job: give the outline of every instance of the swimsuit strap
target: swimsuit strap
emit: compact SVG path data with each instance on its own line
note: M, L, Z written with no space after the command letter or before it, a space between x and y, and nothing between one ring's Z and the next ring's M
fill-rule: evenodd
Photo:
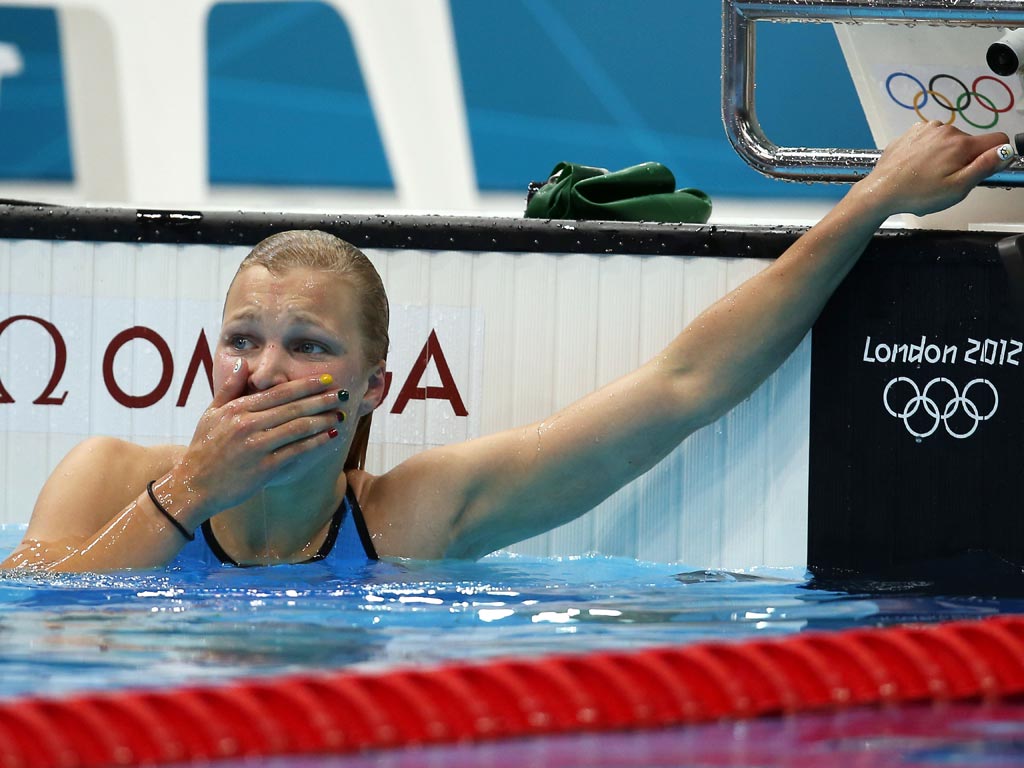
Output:
M332 516L331 523L324 541L318 551L311 557L297 564L316 562L325 559L331 552L335 544L347 511L351 508L361 542L368 558L375 560L379 559L371 540L360 508L351 485L348 485L345 496ZM202 523L201 528L205 540L210 549L221 563L238 567L252 567L254 566L240 564L227 554L215 536L210 518Z
M347 484L346 498L349 502L355 524L366 556L371 560L380 560L366 525L364 516L351 484Z
M345 496L333 515L329 529L324 541L321 546L315 554L306 560L299 563L309 563L323 560L330 553L334 546L346 512L347 511L348 487Z
M244 567L228 555L223 549L212 531L211 518L203 522L200 527L205 541L210 549L221 563L238 567Z

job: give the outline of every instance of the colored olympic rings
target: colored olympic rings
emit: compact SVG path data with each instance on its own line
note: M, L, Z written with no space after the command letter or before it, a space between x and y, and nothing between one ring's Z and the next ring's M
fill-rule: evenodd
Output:
M954 75L946 73L939 73L931 77L927 84L910 73L899 71L891 73L886 79L885 84L886 91L890 99L899 106L908 110L913 110L922 121L929 120L922 111L931 101L950 114L944 124L952 124L958 115L970 126L982 130L990 129L998 123L999 115L1010 111L1015 106L1015 97L1011 88L1002 80L990 75L979 75L970 86ZM998 107L994 98L979 91L979 86L989 81L994 82L1004 90L1006 95L1006 104ZM894 81L898 82L903 79L908 80L916 89L910 103L901 99L893 90ZM977 104L979 108L991 114L991 122L976 122L965 113L973 104ZM959 88L961 92L954 99L935 87L942 81Z
M949 435L957 439L964 439L973 435L981 422L990 419L999 407L999 397L995 386L987 379L977 378L970 381L961 392L952 381L944 377L937 377L928 382L922 390L912 379L901 376L889 381L883 392L883 405L890 415L901 420L909 433L918 440L931 436L942 424ZM978 384L987 386L991 392L992 404L987 413L982 414L980 408L969 396L971 389ZM899 383L908 385L913 394L897 401L905 399L905 403L896 411L890 401L890 390ZM971 426L963 431L958 431L950 425L950 419L962 410L965 419L970 420ZM921 409L925 416L912 426L909 420ZM934 397L931 390L938 385L939 390Z

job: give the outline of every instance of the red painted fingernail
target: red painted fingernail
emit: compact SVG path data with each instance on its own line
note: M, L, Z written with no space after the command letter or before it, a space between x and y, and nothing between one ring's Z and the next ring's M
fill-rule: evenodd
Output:
M339 433L337 429L331 428L333 429L328 430L328 434L329 438L333 439L337 437Z

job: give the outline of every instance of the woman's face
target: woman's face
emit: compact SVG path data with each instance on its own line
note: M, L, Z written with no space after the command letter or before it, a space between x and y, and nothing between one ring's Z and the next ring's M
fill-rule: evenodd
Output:
M334 378L333 386L350 391L350 406L358 406L358 412L349 415L357 417L375 408L382 394L383 362L367 366L359 323L358 298L348 281L329 272L298 267L276 276L260 265L241 270L228 292L214 364L214 386L217 391L240 358L246 362L249 375L246 394L263 391L283 382L328 373Z

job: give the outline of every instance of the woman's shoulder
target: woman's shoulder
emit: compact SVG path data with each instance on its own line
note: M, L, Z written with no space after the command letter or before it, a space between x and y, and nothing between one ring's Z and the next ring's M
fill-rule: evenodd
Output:
M185 448L177 445L162 445L146 446L111 436L93 436L81 442L72 449L57 468L87 470L98 475L115 475L127 480L137 474L166 473L180 457Z
M183 448L169 445L145 446L112 437L90 437L74 447L56 467L42 488L33 511L28 533L41 540L52 537L51 527L68 536L88 536L144 491L146 482L159 477L173 467Z
M68 519L68 510L73 509L87 521L95 517L108 518L116 511L127 505L144 490L146 481L156 479L171 469L184 449L176 445L142 445L115 437L89 437L76 445L57 465L44 484L33 512L30 530L42 521L55 515L62 519ZM84 527L91 527L95 522L86 522Z
M354 492L361 508L366 525L379 555L383 557L402 557L418 559L435 559L446 555L452 536L454 521L465 505L465 480L458 470L451 450L436 448L410 457L377 476L361 470L351 470L346 473L347 482Z

